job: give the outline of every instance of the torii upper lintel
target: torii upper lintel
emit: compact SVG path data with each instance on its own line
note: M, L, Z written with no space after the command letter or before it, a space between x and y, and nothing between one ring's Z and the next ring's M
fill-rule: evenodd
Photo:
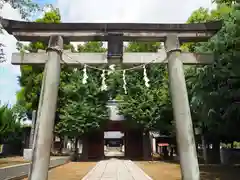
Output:
M15 36L17 40L22 41L48 41L50 36L58 35L69 41L108 41L109 33L117 33L123 36L122 41L165 41L166 35L170 33L174 33L178 34L179 40L182 42L196 42L205 41L215 34L222 26L222 21L216 21L204 23L184 24L174 24L134 23L48 23L32 22L18 21L6 19L1 19L1 23L4 29L9 33Z

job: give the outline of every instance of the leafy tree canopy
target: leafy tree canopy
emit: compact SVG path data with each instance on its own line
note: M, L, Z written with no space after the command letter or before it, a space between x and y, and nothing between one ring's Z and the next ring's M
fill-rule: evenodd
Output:
M56 126L56 132L61 135L67 135L71 137L81 136L82 135L98 129L104 126L108 119L108 110L106 106L106 103L108 99L108 95L105 91L101 91L100 87L101 85L101 81L99 81L100 77L100 72L95 70L88 70L87 75L88 73L88 80L87 78L88 83L84 84L82 83L83 75L82 71L73 71L70 76L68 84L64 85L63 89L65 104L60 110L60 116L61 120L59 122Z
M7 143L11 143L22 140L21 139L21 134L22 130L20 122L19 121L18 122L13 109L7 107L9 106L5 105L4 105L0 107L0 144Z
M165 65L150 65L145 68L147 68L147 74L150 81L150 88L147 88L144 83L143 69L140 69L126 72L127 94L124 94L122 86L123 83L121 78L117 78L121 81L114 84L116 88L111 88L113 89L122 88L115 96L115 98L117 94L118 99L122 99L124 103L121 103L119 108L121 113L127 118L127 122L130 127L140 128L146 131L154 129L165 131L168 131L171 127L172 115L171 102L170 102L167 84L167 79L168 79ZM128 52L157 52L158 49L161 48L160 43L144 43L130 42L126 50ZM117 77L114 77L114 81L116 81Z
M222 28L209 42L205 43L192 44L192 48L191 51L206 52L211 52L215 54L215 59L213 65L208 66L201 68L194 68L188 72L189 79L188 80L189 86L191 90L191 104L194 116L199 120L199 125L204 127L209 133L226 138L239 138L236 127L239 125L239 108L238 104L239 100L239 91L237 87L239 86L239 62L238 60L240 56L238 47L239 47L240 28L239 19L239 9L223 4L219 4L217 9L213 11L208 15L202 15L201 12L206 14L207 11L203 9L194 12L192 17L188 18L192 21L198 21L202 17L225 20ZM200 17L196 15L201 14Z
M55 124L56 122L56 132L60 135L79 136L93 129L97 129L102 126L107 118L106 114L107 112L105 105L108 100L104 99L103 92L100 92L100 85L97 87L98 82L101 82L100 75L89 72L88 73L90 83L86 85L82 85L82 71L75 71L71 68L63 65L61 70L57 114ZM17 94L17 102L29 111L37 109L40 94L40 90L42 81L43 71L43 67L21 66L21 75L19 78L19 82L22 88ZM89 42L77 46L78 52L102 52L106 51L101 42ZM61 19L58 9L45 13L44 17L35 21L40 22L50 23L51 22L60 23ZM25 51L36 52L40 49L46 50L46 45L42 42L37 42L35 43L31 43L27 46L19 46ZM70 44L64 45L64 49L70 49L75 52L73 45ZM83 95L83 99L79 98Z
M33 15L40 11L41 9L39 5L35 2L31 0L3 0L0 2L2 7L5 4L3 3L8 3L15 9L19 9L21 15L23 19L25 19L29 20L32 16Z

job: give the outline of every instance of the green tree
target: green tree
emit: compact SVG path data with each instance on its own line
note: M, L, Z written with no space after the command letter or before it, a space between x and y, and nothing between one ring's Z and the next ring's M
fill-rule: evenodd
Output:
M83 157L87 158L87 152L88 142L85 138L88 134L94 131L102 129L106 124L108 120L108 110L106 106L108 99L108 92L100 90L101 83L100 76L102 72L94 69L87 69L87 83L84 85L82 81L84 77L83 71L75 69L72 71L64 72L65 78L67 77L68 81L63 83L60 87L61 91L63 95L59 97L62 98L60 102L64 102L60 107L60 121L56 125L55 131L60 137L67 136L75 139L75 152L77 152L77 143L80 138L83 140ZM89 42L78 46L78 52L103 52L107 50L103 47L101 42Z
M216 153L219 157L219 145L220 141L230 141L239 139L239 134L237 128L239 125L239 109L238 105L239 95L238 87L240 82L239 79L239 61L237 60L240 56L238 47L240 34L239 13L239 9L230 5L222 4L218 4L217 9L213 10L209 15L203 17L209 17L209 19L222 19L224 23L222 28L209 42L194 44L191 51L200 52L207 52L214 53L215 57L214 64L200 68L191 68L187 73L188 79L188 83L190 90L191 104L193 116L195 120L195 125L202 127L210 142L211 141L216 148ZM196 16L188 18L193 21L197 20Z
M195 74L194 89L195 94L199 97L204 98L203 104L211 106L208 108L212 113L214 109L210 108L215 106L218 110L215 114L219 116L221 114L220 110L224 112L224 107L229 108L231 107L229 103L231 103L229 91L230 87L236 86L235 83L239 83L237 78L229 79L229 77L238 76L238 72L235 68L239 67L238 62L235 60L238 56L236 47L239 40L239 36L238 32L239 26L234 19L236 18L236 11L234 10L227 15L225 13L222 17L225 21L223 27L216 36L211 39L208 43L203 43L195 47L196 51L205 52L213 52L216 56L215 63L211 66L207 66L203 68L197 70ZM223 6L219 6L218 10L221 11ZM215 16L217 10L213 12ZM231 92L235 91L232 87ZM232 95L236 95L235 93L231 93ZM225 113L225 116L220 117L227 117ZM209 113L204 112L208 115ZM221 12L217 14L222 14ZM213 128L216 130L216 127ZM223 98L226 97L227 99Z
M205 23L211 21L222 20L223 17L227 15L232 11L232 7L225 4L218 4L216 9L211 10L213 11L209 11L209 9L201 7L198 9L192 12L191 16L188 19L186 23ZM204 46L205 43L193 43L189 42L191 43L184 43L181 47L183 51L195 52L196 50L195 48L198 46Z
M3 3L10 3L11 6L15 9L19 9L21 15L23 19L28 19L32 17L32 15L40 11L41 10L39 5L33 1L31 0L3 0L2 4ZM2 5L3 7L3 4Z
M0 9L1 11L5 3L9 3L14 9L19 9L22 19L29 20L31 19L33 15L38 14L36 13L41 12L41 9L39 5L31 0L2 0L0 3ZM6 60L4 49L5 46L3 42L0 42L0 63L5 62ZM2 33L2 27L0 27L0 33Z
M12 143L21 143L22 131L21 125L19 121L17 119L13 109L10 108L9 109L7 105L4 105L0 107L0 144L7 143L5 144Z
M123 90L119 96L125 102L120 105L120 111L128 120L129 126L140 128L147 132L147 131L155 129L168 132L172 126L171 125L172 117L171 104L169 96L167 84L168 78L166 69L166 65L150 65L146 67L147 69L147 74L150 81L150 88L147 88L144 83L143 69L140 69L126 72L127 94L123 94ZM126 50L128 52L156 52L160 47L160 43L142 43L130 42Z
M215 0L212 2L216 2L218 4L223 4L232 5L232 4L237 2L237 0Z
M141 42L143 43L136 42L133 42L129 43L125 51L128 52L157 52L157 50L161 47L160 43L152 42Z
M65 95L65 100L66 102L64 107L61 107L60 114L60 118L61 118L59 122L56 126L56 132L59 134L66 135L70 137L80 137L92 131L100 129L105 123L108 119L108 112L106 107L106 103L108 99L107 93L105 91L101 91L100 87L101 85L99 79L99 75L100 77L99 71L93 70L88 70L87 75L88 73L88 82L85 84L82 83L83 75L82 71L73 71L70 78L68 83L63 87L63 91Z
M22 88L18 93L17 91L17 103L19 103L24 106L27 111L31 111L35 109L37 109L40 95L40 90L41 88L43 67L29 66L24 65L20 67L21 72L21 76L19 76L19 83ZM60 14L58 9L45 13L45 14L42 19L38 19L35 21L40 22L44 22L49 23L51 22L60 23L60 18L61 20ZM31 43L27 46L20 47L21 49L20 50L32 52L36 52L40 49L45 50L47 46L45 43L41 42L37 42L35 43ZM63 47L70 49L73 47L70 45L66 45ZM61 76L63 76L62 73Z
M84 44L79 44L77 48L78 52L106 52L106 50L103 46L103 43L102 42L94 41L89 41L91 42L87 42Z

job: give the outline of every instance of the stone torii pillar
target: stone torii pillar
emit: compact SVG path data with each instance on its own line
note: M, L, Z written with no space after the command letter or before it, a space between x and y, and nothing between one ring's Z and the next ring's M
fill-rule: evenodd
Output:
M166 36L165 47L166 51L167 49L168 61L169 82L172 101L174 117L176 124L176 135L180 157L181 170L182 178L184 180L200 180L199 168L196 149L194 137L193 128L188 97L184 73L183 64L179 57L181 52L179 45L179 40L177 34L170 34Z
M45 65L45 73L44 77L42 81L42 91L39 104L39 107L41 107L40 112L38 115L39 127L37 127L36 137L35 142L36 143L33 150L33 155L29 177L30 180L48 180L48 171L50 159L50 152L54 126L55 114L57 102L59 82L60 82L60 67L61 53L60 51L63 47L63 41L62 37L58 36L51 36L50 38L47 53L48 51L48 59Z

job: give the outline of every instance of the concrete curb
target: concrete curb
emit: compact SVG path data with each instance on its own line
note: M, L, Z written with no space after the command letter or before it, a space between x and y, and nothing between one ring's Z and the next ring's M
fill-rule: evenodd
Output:
M24 164L16 165L8 167L0 168L0 180L14 180L23 178L27 176L29 171L30 163L26 163ZM68 162L69 162L69 157L58 157L51 159L49 167L49 169L62 165Z

